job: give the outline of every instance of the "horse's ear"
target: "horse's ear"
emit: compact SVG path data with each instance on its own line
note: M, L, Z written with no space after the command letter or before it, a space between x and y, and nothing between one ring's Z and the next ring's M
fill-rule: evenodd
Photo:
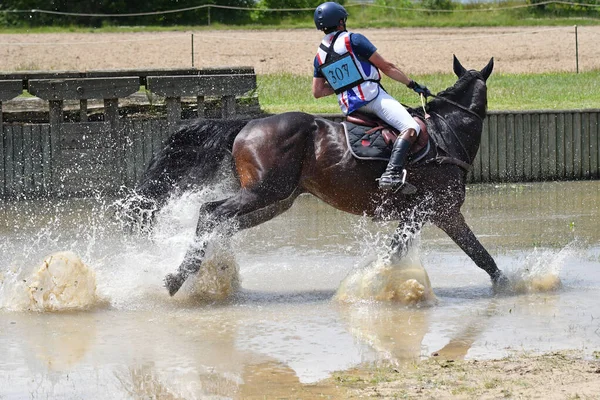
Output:
M494 64L494 60L493 57L492 57L489 62L480 72L486 81L491 74L493 69Z
M467 72L458 59L454 54L453 56L453 69L455 74L460 78L463 74Z

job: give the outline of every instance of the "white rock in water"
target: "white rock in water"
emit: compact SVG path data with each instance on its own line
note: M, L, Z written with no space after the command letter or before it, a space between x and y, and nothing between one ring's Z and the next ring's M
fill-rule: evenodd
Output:
M46 257L39 269L33 274L27 287L32 310L39 311L55 311L81 309L89 308L97 302L95 272L85 265L76 253L65 251L67 252L58 252Z

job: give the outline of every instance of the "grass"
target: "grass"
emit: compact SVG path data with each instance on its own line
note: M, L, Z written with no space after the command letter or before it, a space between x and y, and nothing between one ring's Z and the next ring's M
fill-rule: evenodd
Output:
M521 74L492 74L488 81L488 110L589 109L600 107L600 71L592 71L578 74L570 73ZM319 99L314 99L311 93L312 77L287 74L258 75L258 94L261 106L266 112L277 113L289 111L302 111L310 113L340 113L339 107L333 95ZM404 104L413 107L420 106L420 101L416 94L397 82L384 78L383 85L390 94ZM433 93L446 89L456 81L456 76L449 74L436 74L434 75L411 75L415 80L428 86Z

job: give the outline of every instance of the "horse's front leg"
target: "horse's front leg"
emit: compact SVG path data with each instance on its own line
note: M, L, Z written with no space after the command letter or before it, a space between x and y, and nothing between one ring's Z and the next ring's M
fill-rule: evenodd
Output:
M435 219L432 222L449 235L452 240L474 261L476 265L488 273L493 283L495 289L504 290L509 287L509 281L505 274L498 268L494 260L488 252L479 241L466 223L463 214L459 210L450 214L446 214L444 218Z
M396 259L399 259L405 256L412 245L413 242L421 230L428 217L428 214L422 207L416 206L411 209L407 209L402 212L399 224L394 232L390 245L390 256Z

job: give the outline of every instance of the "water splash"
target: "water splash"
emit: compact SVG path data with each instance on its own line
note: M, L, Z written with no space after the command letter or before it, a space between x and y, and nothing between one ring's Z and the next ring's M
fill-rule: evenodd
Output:
M29 283L26 287L30 302L29 309L35 311L59 311L88 309L94 306L98 299L96 292L96 275L74 252L59 252L46 257L37 271L33 274Z
M413 223L406 224L398 235L402 243L399 254L394 248L388 234L383 234L381 228L374 232L367 229L366 219L360 221L356 231L365 255L371 253L358 268L351 272L342 282L336 293L336 299L343 302L370 301L387 301L410 305L434 302L435 298L428 275L421 262L419 252L419 232L422 225L422 218L416 218L413 214Z
M562 283L559 275L568 257L574 254L575 250L575 244L573 243L559 250L551 249L540 249L536 248L521 261L511 269L506 272L511 284L511 290L516 293L529 293L548 292L555 291L561 288Z

